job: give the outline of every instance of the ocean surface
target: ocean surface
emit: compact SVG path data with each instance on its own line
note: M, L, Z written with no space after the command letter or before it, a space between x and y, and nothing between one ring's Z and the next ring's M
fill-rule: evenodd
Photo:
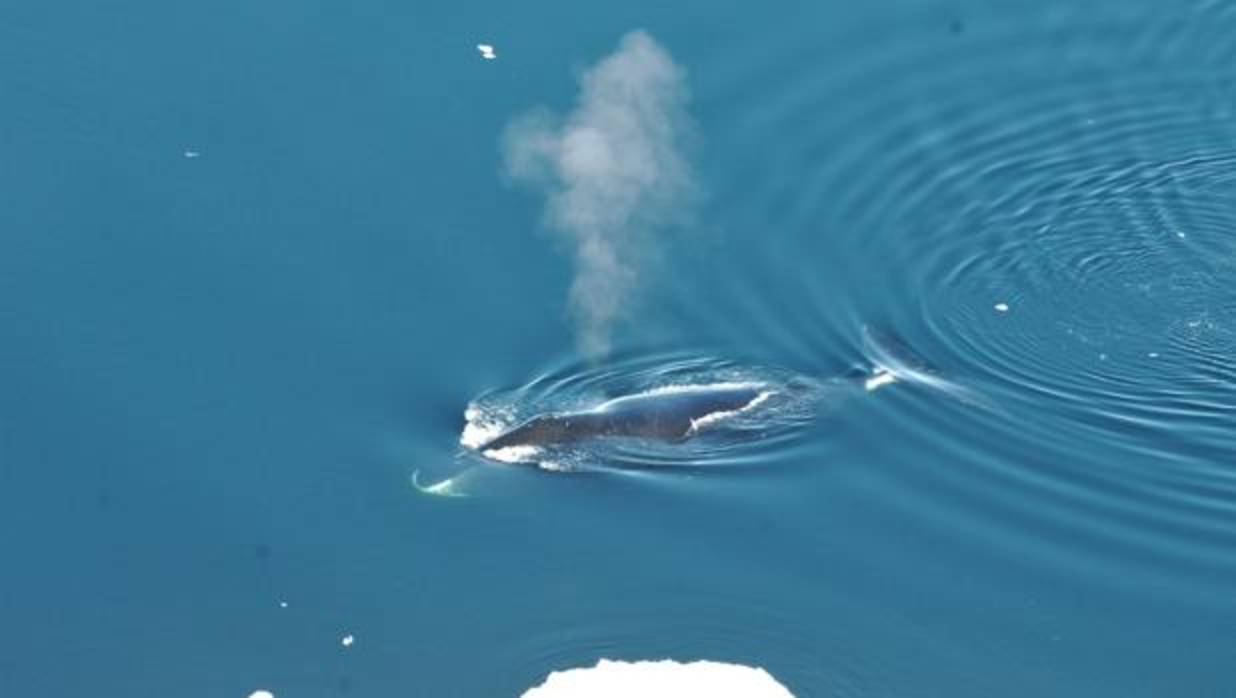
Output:
M516 696L551 672L609 659L707 659L763 667L798 696L1233 696L1236 672L1236 3L1214 0L686 3L254 2L104 4L55 0L0 5L0 696L249 696ZM705 422L688 439L598 439L510 464L476 451L482 440L532 416L716 383L761 385L767 401Z

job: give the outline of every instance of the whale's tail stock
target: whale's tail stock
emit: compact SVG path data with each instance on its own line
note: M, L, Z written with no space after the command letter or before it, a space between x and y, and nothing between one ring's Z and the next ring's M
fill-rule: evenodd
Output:
M862 331L862 344L864 356L870 365L870 373L864 378L864 386L869 392L894 383L907 383L921 386L947 394L967 404L988 409L996 408L989 400L972 389L945 378L935 366L929 362L897 334L884 328L864 324Z
M862 329L862 351L870 365L871 373L874 376L888 374L893 380L913 381L936 375L936 369L914 350L898 335L886 329L865 324Z

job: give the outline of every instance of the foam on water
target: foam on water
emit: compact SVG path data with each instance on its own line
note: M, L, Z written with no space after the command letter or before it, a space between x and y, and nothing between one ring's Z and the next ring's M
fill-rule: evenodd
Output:
M465 410L464 417L465 423L459 438L459 444L467 448L475 449L501 435L511 426L512 420L509 410L497 405L483 406L471 402Z

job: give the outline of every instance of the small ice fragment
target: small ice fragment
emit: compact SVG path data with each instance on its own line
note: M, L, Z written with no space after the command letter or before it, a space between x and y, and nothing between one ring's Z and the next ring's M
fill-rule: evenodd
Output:
M284 608L284 609L288 608L288 602L284 601L285 600L280 600L278 603L280 608Z
M1146 355L1150 358L1157 358L1159 357L1159 353L1157 352L1150 352Z
M1176 235L1179 239L1184 239L1186 236L1184 232L1178 231L1177 230Z
M352 646L355 640L354 635L350 634L346 634L341 640L341 645L344 647L348 647Z
M478 44L475 46L485 60L492 60L496 58L495 50L493 46L488 44Z
M199 151L191 150L183 150L183 156L188 159L192 159L200 157L201 153Z
M269 691L260 689L252 692L249 696L249 698L274 698L274 694Z
M999 312L1003 313L1008 312L1010 308L1008 304L1003 302L999 302L994 305L994 309Z

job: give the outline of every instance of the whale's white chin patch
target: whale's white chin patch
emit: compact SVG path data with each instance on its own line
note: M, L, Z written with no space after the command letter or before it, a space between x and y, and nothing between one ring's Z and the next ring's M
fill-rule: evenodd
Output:
M576 469L567 462L553 460L547 457L548 453L545 448L529 445L518 445L481 451L483 455L489 459L505 463L520 464L533 464L541 470L551 472L571 472Z
M490 449L483 451L483 455L491 459L508 463L521 463L538 462L537 456L543 454L543 449L539 447L530 445L516 445L499 448Z

